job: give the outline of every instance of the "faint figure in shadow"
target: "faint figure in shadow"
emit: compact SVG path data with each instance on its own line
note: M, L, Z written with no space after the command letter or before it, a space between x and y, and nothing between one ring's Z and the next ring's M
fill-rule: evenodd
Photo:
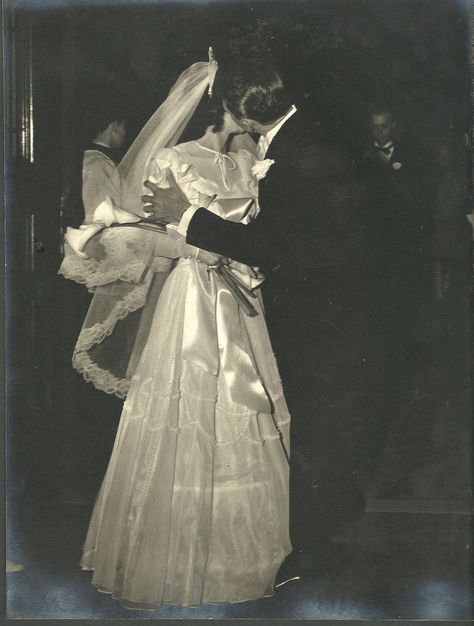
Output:
M424 349L420 344L421 308L431 288L429 238L432 230L427 181L428 161L420 146L419 136L414 142L408 142L392 105L384 103L372 106L368 113L367 125L369 146L354 166L365 180L368 193L368 208L366 240L370 302L369 315L371 346L371 357L369 361L369 398L372 405L370 423L366 431L368 467L373 471L387 440L387 436L395 419L409 425L416 421L416 363L422 356Z
M82 169L82 196L86 221L92 220L93 213L103 196L104 191L118 163L123 155L122 150L126 137L126 123L127 119L124 107L116 104L106 103L94 108L90 113L91 120L89 122L92 141L84 150Z

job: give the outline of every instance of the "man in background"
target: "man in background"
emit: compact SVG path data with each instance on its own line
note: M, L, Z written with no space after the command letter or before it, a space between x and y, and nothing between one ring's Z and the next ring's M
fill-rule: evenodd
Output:
M104 198L104 192L117 165L123 155L122 150L126 137L126 117L124 111L120 108L106 103L93 112L94 117L90 124L90 132L93 140L84 151L82 167L82 197L86 222L92 221L94 211Z
M370 145L356 164L357 169L365 180L368 193L366 240L369 293L369 310L371 349L371 358L369 364L369 396L373 402L373 425L367 428L369 457L373 467L383 448L393 420L416 423L416 363L421 357L419 326L421 322L421 308L430 288L429 267L429 234L431 230L427 189L425 181L426 164L421 150L416 147L417 137L413 137L413 146L404 137L393 108L389 104L375 105L369 110L367 127Z
M379 169L381 171L391 168L397 171L402 168L400 152L400 145L396 141L396 130L397 126L393 112L388 107L374 107L370 113L369 122L369 128L372 144L364 155L365 166L373 170Z

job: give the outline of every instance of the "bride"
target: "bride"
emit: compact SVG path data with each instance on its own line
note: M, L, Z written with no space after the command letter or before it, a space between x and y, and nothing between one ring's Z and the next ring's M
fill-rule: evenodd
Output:
M126 398L111 458L92 515L81 561L82 569L93 570L92 584L129 608L158 609L164 602L196 607L203 603L228 603L256 599L272 593L276 573L291 549L288 527L288 482L289 416L263 314L258 285L264 280L257 269L230 260L225 272L201 262L209 260L171 229L166 235L133 226L142 217L137 206L146 179L166 188L173 178L191 206L210 201L209 209L226 219L248 223L258 212L258 181L272 163L256 159L254 143L226 110L226 97L244 98L237 80L216 70L214 59L193 65L181 75L168 97L142 131L119 166L116 186L104 191L104 202L97 209L93 223L67 235L66 256L60 272L87 285L96 294L74 352L74 366L99 388ZM198 105L208 104L210 118L200 139L175 145ZM278 109L278 94L269 75L258 78L260 105ZM91 242L99 240L100 254L89 255ZM126 334L123 351L112 342ZM117 365L126 353L126 366ZM122 228L106 227L121 221Z

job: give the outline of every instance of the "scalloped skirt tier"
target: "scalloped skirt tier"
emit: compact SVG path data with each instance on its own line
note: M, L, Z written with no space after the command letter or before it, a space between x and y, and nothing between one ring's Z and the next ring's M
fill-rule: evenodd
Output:
M164 602L194 607L205 603L229 603L255 599L271 594L278 569L291 550L289 535L288 484L289 417L263 315L252 318L241 317L257 371L274 408L274 415L258 414L231 402L223 375L213 376L200 367L181 358L184 309L189 281L193 279L192 260L180 262L168 279L158 302L147 344L131 384L122 414L110 462L94 508L81 562L82 569L93 570L92 583L100 590L111 594L128 608L157 610Z

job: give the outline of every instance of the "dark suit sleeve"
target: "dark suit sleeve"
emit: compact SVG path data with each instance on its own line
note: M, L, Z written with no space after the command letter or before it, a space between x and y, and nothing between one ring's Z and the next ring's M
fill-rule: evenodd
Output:
M249 265L270 265L275 261L278 242L269 230L270 226L262 213L255 220L247 225L228 221L217 216L204 208L200 208L194 215L188 226L186 239L187 243L206 250L214 252Z
M327 204L327 187L334 188L334 178L341 170L345 172L345 165L337 154L310 144L302 148L294 149L289 146L285 152L280 152L268 178L260 182L260 194L261 210L257 217L248 225L227 221L202 208L195 212L188 226L186 241L192 245L250 265L258 266L267 272L276 266L292 264L296 261L300 267L313 264L315 252L314 241L318 232L318 242L324 229L324 220L319 219Z
M259 201L261 205L261 211L253 221L246 225L225 220L202 208L195 212L188 226L186 240L190 244L222 255L249 265L256 265L266 271L285 261L286 257L290 232L294 223L299 223L299 216L295 214L295 207L300 208L311 199L307 193L308 181L302 179L300 168L294 168L295 160L291 153L280 155L270 171L270 175L260 183Z

